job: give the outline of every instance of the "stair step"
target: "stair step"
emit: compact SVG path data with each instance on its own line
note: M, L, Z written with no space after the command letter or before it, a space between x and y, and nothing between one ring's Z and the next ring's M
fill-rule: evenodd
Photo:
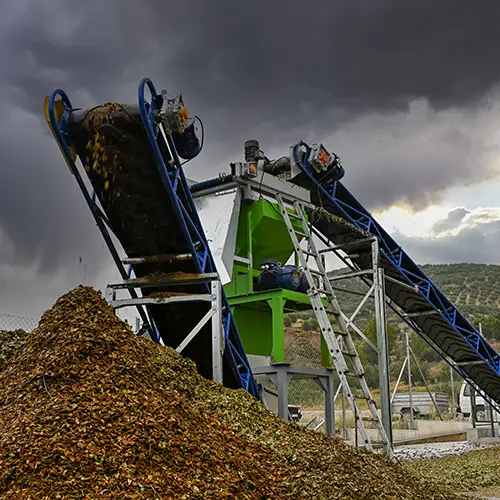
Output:
M333 332L336 336L337 335L347 336L347 332L343 331L344 330L339 331L337 330L333 330Z
M318 270L308 268L311 273L312 274L323 277L324 276L324 272L323 274L322 272Z
M364 422L371 422L378 423L379 421L379 419L372 417L363 417L362 415L361 420Z
M303 254L315 257L317 256L317 253L312 252L308 250L301 249L301 251Z

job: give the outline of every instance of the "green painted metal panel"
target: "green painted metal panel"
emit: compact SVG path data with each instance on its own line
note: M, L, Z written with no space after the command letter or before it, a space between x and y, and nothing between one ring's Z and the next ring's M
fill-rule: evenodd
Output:
M265 259L274 259L284 264L294 254L294 248L277 204L261 199L249 204L243 204L240 213L235 251L236 255L247 259L251 253L253 265L251 271L246 264L235 262L233 266L233 280L224 286L246 353L254 355L271 356L274 362L284 362L284 311L310 310L311 306L307 295L289 290L271 290L260 292L253 292L253 279L259 275L261 262ZM331 357L322 338L321 347L322 358L324 366L331 366ZM301 230L300 223L296 218L291 220L297 230Z
M291 257L294 251L293 245L290 238L277 204L272 203L264 199L262 199L242 207L239 220L238 233L236 244L236 255L247 258L251 250L253 263L253 270L258 272L262 260L267 259L274 259L284 263ZM300 230L300 224L298 220L293 220L294 225Z
M300 311L309 310L311 306L309 298L306 294L284 289L276 289L274 290L269 290L250 293L245 295L229 296L228 299L231 305L236 304L266 301L276 297L281 297L285 299L286 303L285 310L290 311Z
M267 356L271 356L273 349L272 319L270 307L265 310L261 310L254 308L247 307L246 305L236 305L231 307L245 351L248 354Z

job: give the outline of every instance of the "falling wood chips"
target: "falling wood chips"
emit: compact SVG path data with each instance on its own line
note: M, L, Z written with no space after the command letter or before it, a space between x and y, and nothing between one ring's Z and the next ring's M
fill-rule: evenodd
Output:
M283 422L244 391L227 389L198 375L192 362L183 358L171 349L135 336L92 288L80 286L62 297L43 316L38 328L30 334L25 345L0 374L0 498L5 499L74 499L79 498L156 499L261 499L274 498L334 499L390 498L399 499L439 499L458 498L445 489L415 479L396 464L390 464L385 458L358 451L337 440L311 430L304 430L296 424Z

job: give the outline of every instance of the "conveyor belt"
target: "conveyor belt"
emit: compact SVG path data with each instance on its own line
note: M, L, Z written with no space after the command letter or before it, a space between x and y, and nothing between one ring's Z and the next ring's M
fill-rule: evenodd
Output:
M151 82L145 78L140 86L138 107L109 103L86 111L74 110L64 92L57 90L46 103L46 115L60 147L88 202L123 277L123 267L107 233L106 225L118 239L129 258L190 253L194 258L186 260L160 261L133 265L136 277L171 275L177 273L199 274L216 272L215 265L176 153L159 132L149 114L162 104L162 97L157 95ZM191 302L155 305L148 307L149 317L153 319L157 331L166 345L177 347L186 336L207 312L211 304L204 302ZM225 345L223 369L224 386L234 388L244 388L258 398L258 392L225 295L223 299L223 321L225 332ZM212 372L211 347L211 327L209 322L184 349L183 354L195 361L201 374L210 379ZM77 155L80 159L104 212L104 214L86 191L75 162ZM208 293L207 284L175 286L175 293L198 294ZM151 105L143 99L145 86L149 86L152 93ZM152 287L141 290L144 296L166 291Z
M331 242L338 244L359 239L361 233L370 234L378 238L381 255L381 264L387 277L392 278L385 283L386 293L391 300L404 314L405 320L415 331L431 340L443 353L453 360L456 369L473 383L499 406L500 404L500 358L498 353L480 334L463 315L413 261L340 181L326 187L321 187L310 173L306 159L301 166L307 177L301 176L300 184L310 189L313 204L349 222L354 227L339 227L338 223L326 217L311 217L313 226ZM355 252L360 256L353 259L357 266L362 269L371 268L371 255L369 246L364 253L361 248Z

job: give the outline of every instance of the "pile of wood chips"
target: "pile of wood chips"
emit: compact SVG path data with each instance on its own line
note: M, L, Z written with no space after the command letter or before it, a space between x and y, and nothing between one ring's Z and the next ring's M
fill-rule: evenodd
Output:
M444 488L418 480L381 456L358 451L334 438L282 421L243 390L234 391L202 378L191 361L180 356L174 350L137 337L113 312L97 291L81 285L59 299L51 310L47 311L23 347L0 374L0 498L5 499L84 499L102 498L137 499L361 499L365 498L424 499L449 499L458 497Z

